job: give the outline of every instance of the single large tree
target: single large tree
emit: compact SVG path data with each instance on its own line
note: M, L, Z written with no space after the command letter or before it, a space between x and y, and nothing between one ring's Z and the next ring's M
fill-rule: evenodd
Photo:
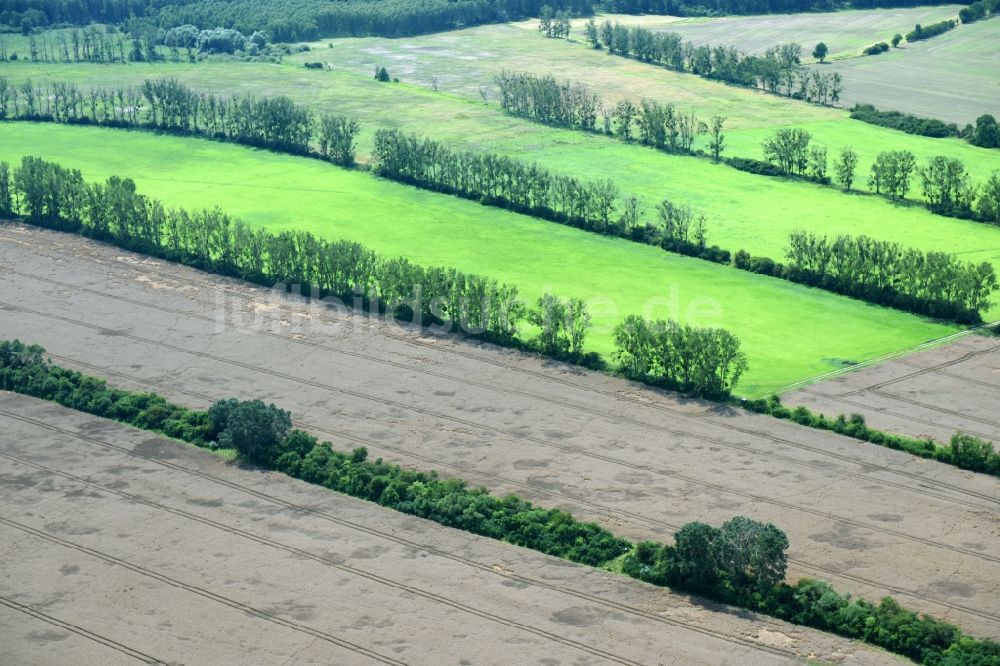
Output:
M842 186L845 191L850 191L855 178L855 174L858 161L858 156L851 146L846 146L841 149L839 157L835 164L835 169L837 180Z
M828 53L828 49L827 45L823 42L819 42L815 47L812 53L813 58L817 59L821 63L823 63Z

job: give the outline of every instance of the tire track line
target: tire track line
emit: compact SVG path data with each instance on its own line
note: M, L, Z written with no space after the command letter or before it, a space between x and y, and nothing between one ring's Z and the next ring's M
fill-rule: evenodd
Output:
M51 625L73 633L133 658L141 662L158 666L166 666L166 662L79 626L69 623L3 596L0 596L0 604Z
M110 563L170 586L202 597L245 613L249 615L311 636L387 664L405 665L405 663L340 638L332 634L266 612L197 586L183 582L147 568L34 528L0 515L0 523L41 539Z
M608 660L623 664L640 664L631 659L540 629L484 611L441 595L318 555L309 551L292 546L186 511L155 502L141 496L104 486L79 476L6 454L0 453L0 457L88 487L118 496L124 499L175 515L254 542L275 549L322 564L394 589L406 592L504 626L526 632Z

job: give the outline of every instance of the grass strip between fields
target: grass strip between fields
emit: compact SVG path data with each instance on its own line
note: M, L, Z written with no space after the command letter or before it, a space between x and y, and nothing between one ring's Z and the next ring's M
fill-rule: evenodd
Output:
M839 593L822 580L802 579L792 586L784 582L788 542L784 532L772 525L737 516L718 528L700 523L689 523L676 532L674 545L651 542L631 543L596 524L580 522L567 512L537 507L513 495L498 499L484 488L470 488L460 479L440 479L435 472L413 472L380 460L370 461L363 447L345 453L303 431L293 429L290 413L259 401L219 400L205 412L170 403L155 393L131 392L109 387L104 380L57 366L44 357L44 348L0 340L0 389L48 400L79 411L111 419L210 449L236 449L244 461L361 499L485 537L497 539L582 564L605 568L646 582L693 593L799 624L859 639L913 659L916 663L947 666L1000 664L1000 643L966 637L959 628L904 608L888 596L877 605Z

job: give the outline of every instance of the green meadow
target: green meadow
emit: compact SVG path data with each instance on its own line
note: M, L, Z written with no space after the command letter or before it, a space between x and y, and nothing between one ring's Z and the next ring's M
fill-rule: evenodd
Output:
M883 198L862 194L844 194L836 189L803 182L752 175L702 159L672 155L602 136L544 126L504 115L494 102L488 105L459 93L449 93L411 84L379 84L367 76L335 71L317 71L289 65L208 62L196 64L118 65L35 65L20 63L5 65L0 72L12 82L72 80L85 87L140 84L147 77L172 76L199 90L270 95L285 94L322 112L334 112L359 117L363 130L358 145L362 160L371 147L371 135L378 127L394 127L423 134L462 149L494 151L537 162L557 172L589 179L611 178L625 192L637 195L648 218L662 198L688 204L708 216L709 240L733 251L740 249L782 260L788 232L804 227L824 234L864 234L928 250L945 250L971 260L991 262L1000 269L1000 227L937 216L917 205L894 204ZM801 121L834 155L841 145L850 144L863 156L857 181L863 186L868 159L884 147L906 147L921 153L921 160L938 153L960 156L978 179L1000 166L1000 152L976 148L957 140L924 139L842 118ZM746 128L728 133L732 153L759 154L759 140L770 130ZM726 87L685 74L685 78L809 110L809 105ZM993 308L989 316L1000 319L1000 308ZM825 114L837 114L841 111L819 109ZM555 41L539 37L543 45Z
M611 328L627 314L640 313L730 329L742 339L752 367L737 389L742 395L762 395L799 380L949 334L957 329L824 292L668 253L650 247L601 236L378 179L362 171L344 170L319 161L198 139L156 135L144 132L22 123L0 123L0 159L16 162L24 155L37 155L81 170L90 181L116 174L134 177L141 191L164 200L168 205L192 208L218 206L250 222L273 230L304 229L325 237L354 239L390 256L404 256L425 264L448 265L516 284L524 298L533 300L546 291L588 299L595 320L588 347L607 355L613 351Z

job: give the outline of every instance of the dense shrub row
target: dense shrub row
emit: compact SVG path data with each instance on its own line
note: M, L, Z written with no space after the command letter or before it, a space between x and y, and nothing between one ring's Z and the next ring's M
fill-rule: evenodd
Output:
M923 439L888 433L869 427L861 414L839 415L835 418L829 418L802 406L791 408L782 405L777 395L766 399L740 400L739 405L752 411L791 421L810 427L831 431L877 445L904 451L923 458L928 458L970 470L1000 476L1000 452L994 451L993 443L962 433L955 433L946 447L929 438Z
M564 511L540 508L513 495L498 499L483 488L470 488L459 479L441 479L434 473L411 471L378 460L370 461L364 447L345 453L303 431L292 429L291 414L272 404L231 399L218 401L206 412L186 409L147 393L132 394L107 387L104 381L57 367L42 357L43 348L0 340L0 386L159 432L167 431L154 423L183 422L193 428L174 428L174 437L202 446L233 448L247 461L330 489L449 526L592 566L611 566L617 562L623 574L658 585L673 587L805 625L860 639L929 665L980 666L1000 661L1000 645L964 636L959 628L903 608L888 596L877 605L842 594L823 581L803 579L793 586L785 583L788 538L778 527L737 516L718 527L692 522L678 530L671 545L645 541L634 545L594 523L582 523Z
M850 111L851 117L867 123L899 130L907 133L938 138L958 135L958 127L954 124L948 124L936 119L921 118L913 115L894 111L881 111L869 104L856 104Z
M207 413L194 411L169 403L159 395L142 392L130 392L110 387L103 380L56 366L43 357L44 349L36 345L26 345L17 341L0 341L0 389L19 393L55 402L69 408L126 423L198 445L207 445L215 437Z
M869 104L857 104L851 111L851 117L867 123L887 127L908 133L936 138L958 136L979 147L994 148L1000 147L1000 130L993 115L985 114L976 119L976 125L968 124L961 131L956 124L945 123L936 119L923 118L895 111L882 111Z
M563 300L549 293L539 298L534 309L526 306L518 297L516 287L448 268L424 268L403 258L387 259L354 242L322 240L306 232L271 233L249 226L217 209L195 212L166 208L158 201L138 194L132 180L112 176L103 184L86 184L79 172L30 156L12 174L5 163L0 163L0 218L24 213L28 223L81 234L116 245L218 273L235 276L265 285L300 285L310 297L334 299L343 307L366 307L403 320L537 351L550 356L601 370L605 364L599 355L582 351L590 319L585 303L577 299ZM665 208L676 243L689 242L691 213L679 207ZM538 327L538 336L527 341L517 337L526 322ZM699 394L717 393L715 384L701 386L696 380L688 389Z
M989 308L991 293L999 287L993 266L986 261L979 264L960 261L956 256L938 252L923 252L891 242L878 240L865 236L854 237L842 235L832 240L810 232L796 231L789 236L788 268L795 281L810 284L855 297L937 317L971 323L979 321L979 313Z
M776 165L769 162L752 158L736 157L730 157L725 160L729 165L739 170L754 174L775 177L787 175L783 170Z
M879 55L888 51L890 48L889 44L885 42L878 42L867 47L862 51L863 55L870 56Z
M915 25L914 29L906 34L906 42L912 42L928 39L944 33L956 27L957 23L954 19L948 19L927 26Z

